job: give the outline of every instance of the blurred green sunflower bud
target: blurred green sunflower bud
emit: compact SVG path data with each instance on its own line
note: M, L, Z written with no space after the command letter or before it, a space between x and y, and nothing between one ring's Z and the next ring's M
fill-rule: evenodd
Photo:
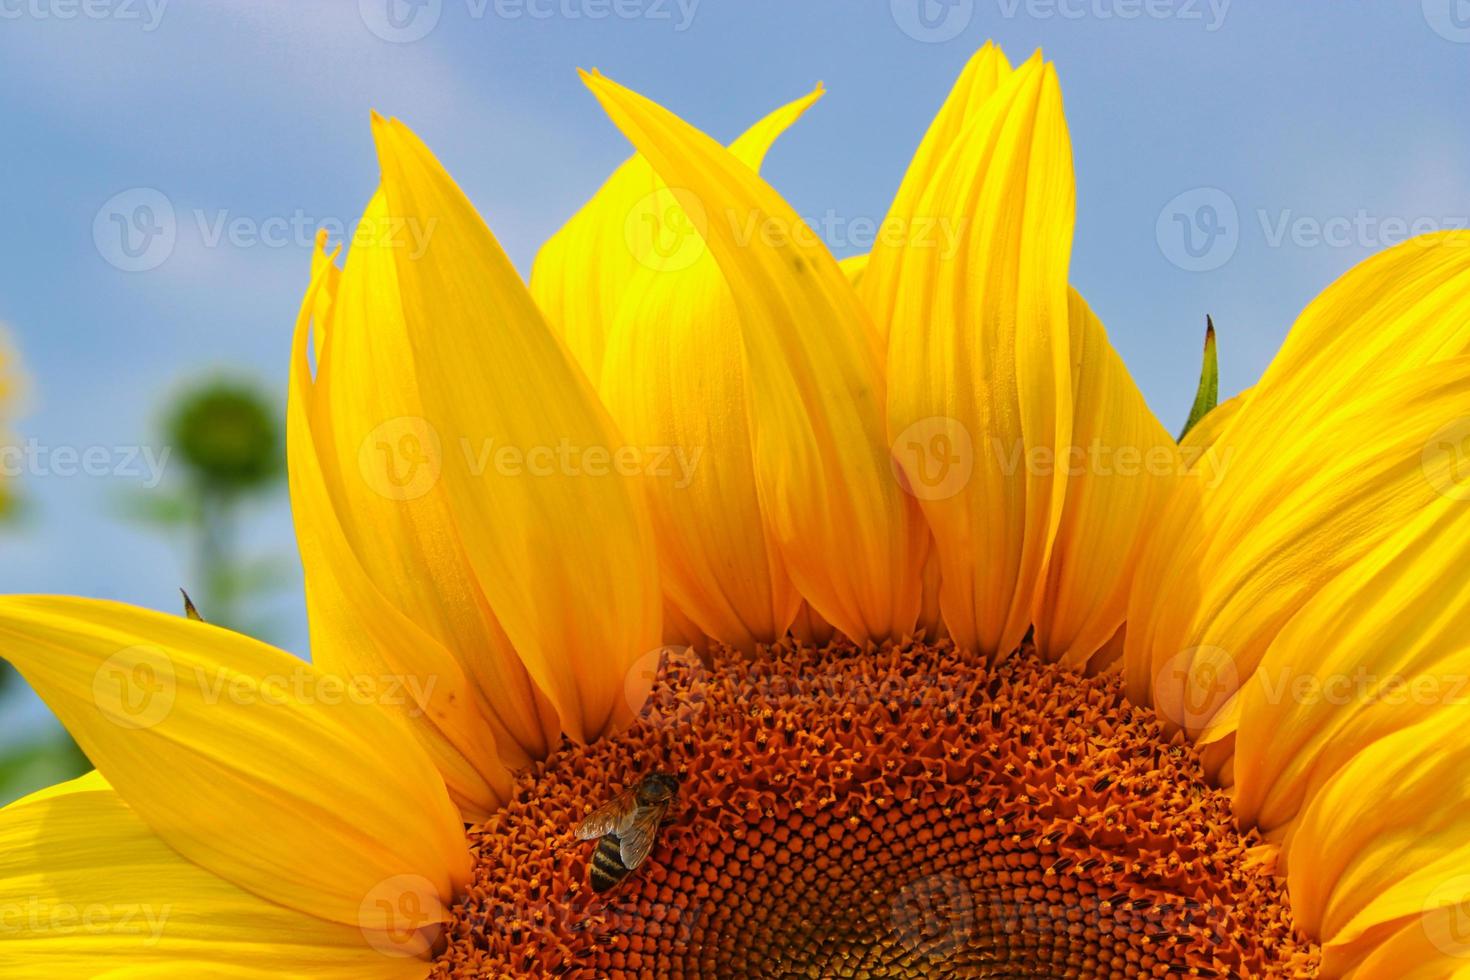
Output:
M186 390L171 407L166 423L167 443L173 447L176 460L204 491L232 496L258 490L274 482L284 470L284 443L280 423L268 399L249 383L220 378Z

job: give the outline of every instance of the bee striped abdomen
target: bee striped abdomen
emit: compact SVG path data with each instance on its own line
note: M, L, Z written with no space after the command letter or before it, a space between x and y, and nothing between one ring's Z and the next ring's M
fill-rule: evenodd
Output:
M609 890L630 873L621 860L619 839L613 834L606 834L600 841L593 854L589 870L591 882L594 892L600 893Z

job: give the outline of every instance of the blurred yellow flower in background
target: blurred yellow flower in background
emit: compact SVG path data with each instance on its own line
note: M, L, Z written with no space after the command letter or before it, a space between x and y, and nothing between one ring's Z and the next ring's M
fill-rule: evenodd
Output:
M25 389L25 375L19 359L19 354L7 330L0 323L0 447L11 445L13 433L9 427L20 410ZM0 518L4 517L14 504L14 475L9 467L0 467Z

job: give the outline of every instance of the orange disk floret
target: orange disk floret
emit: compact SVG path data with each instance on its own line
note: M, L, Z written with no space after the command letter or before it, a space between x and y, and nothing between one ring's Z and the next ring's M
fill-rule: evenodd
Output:
M478 864L475 883L454 914L434 977L1045 977L1240 977L1313 975L1319 954L1293 925L1282 885L1248 852L1261 841L1236 829L1225 797L1208 786L1193 750L1124 698L1116 677L1084 677L1020 652L998 667L947 646L914 643L877 649L777 647L752 662L719 650L708 667L680 656L666 662L648 707L635 727L587 747L567 746L520 777L514 800L470 836ZM679 773L683 784L647 862L604 895L594 895L586 875L594 843L573 836L584 816L652 769Z

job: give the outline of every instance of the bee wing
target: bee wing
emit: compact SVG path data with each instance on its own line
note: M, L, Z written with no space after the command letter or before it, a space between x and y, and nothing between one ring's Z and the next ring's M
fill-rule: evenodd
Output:
M645 861L651 851L667 806L660 805L641 808L634 816L630 827L620 835L620 860L626 869L634 870Z
M622 835L630 824L637 808L636 796L631 788L590 813L577 828L575 833L579 839L588 840L602 837L610 833Z

